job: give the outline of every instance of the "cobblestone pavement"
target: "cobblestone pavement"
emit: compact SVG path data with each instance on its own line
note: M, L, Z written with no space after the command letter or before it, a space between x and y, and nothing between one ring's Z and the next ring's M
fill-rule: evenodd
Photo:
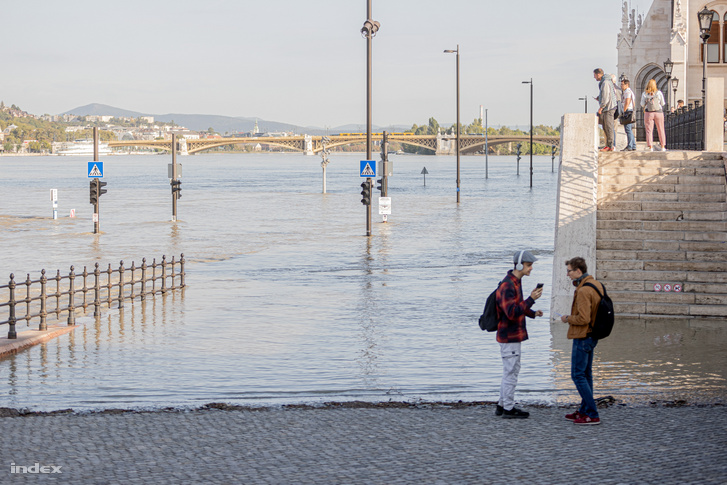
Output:
M426 405L408 408L218 410L214 409L180 412L62 414L0 418L1 484L43 480L77 484L126 484L133 483L174 484L206 483L253 484L460 484L555 484L603 483L608 484L722 484L727 483L727 407L614 407L601 410L601 426L576 426L562 418L568 410L556 408L523 407L531 412L530 420L505 420L494 416L494 406L447 407ZM12 474L18 465L48 472L59 466L61 473Z

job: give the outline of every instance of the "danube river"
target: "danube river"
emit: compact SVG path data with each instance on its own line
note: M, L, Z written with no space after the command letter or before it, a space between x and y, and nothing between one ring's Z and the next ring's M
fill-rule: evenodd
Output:
M320 158L297 154L265 153L257 154L204 154L178 158L184 170L178 222L172 223L167 156L112 156L103 158L108 193L101 198L101 235L92 235L86 157L0 157L0 280L13 274L38 278L40 270L67 272L100 262L103 267L185 253L188 288L143 302L126 303L126 310L106 309L98 320L84 315L73 332L0 361L0 406L41 410L197 406L211 402L257 405L353 400L380 401L497 400L501 366L495 335L480 331L476 322L486 297L508 270L515 250L529 249L540 259L523 287L528 294L539 281L546 284L543 298L535 304L546 316L529 322L530 340L524 344L522 372L517 397L521 402L559 403L577 400L569 374L569 348L564 325L548 322L552 269L562 270L562 262L552 262L557 173L551 172L551 157L535 157L534 188L529 188L528 157L522 159L518 177L514 157L490 157L488 180L483 156L462 157L461 204L456 204L455 157L394 155L394 174L388 181L393 213L384 224L374 204L372 237L366 238L365 210L360 201L359 154L331 154L326 194L322 194ZM684 400L691 402L725 402L727 348L724 330L664 322L646 327L621 326L596 349L596 396L611 395L623 401ZM58 189L58 220L53 220L49 189Z

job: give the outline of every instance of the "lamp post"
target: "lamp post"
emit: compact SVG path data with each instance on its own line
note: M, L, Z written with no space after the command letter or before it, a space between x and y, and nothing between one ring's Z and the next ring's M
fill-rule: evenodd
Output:
M704 124L706 120L706 109L705 105L706 97L706 70L707 56L706 43L711 34L711 27L713 19L713 14L706 6L698 13L698 17L700 29L700 36L703 43L702 47L703 67L702 92L703 120L702 131L703 129L703 141L702 150L706 145L706 141L705 136L706 132Z
M677 106L676 107L677 101L677 89L679 81L679 79L675 77L674 76L671 80L671 86L673 90L674 111L676 112Z
M582 100L584 101L584 113L588 114L587 113L587 96L580 98L577 99Z
M531 81L522 81L523 84L530 84L530 186L532 189L533 183L533 82L531 77Z
M664 71L666 75L667 79L667 98L670 98L669 97L669 88L673 66L673 62L668 58L664 63ZM673 99L671 102L667 99L667 103L669 107L673 107Z
M380 26L379 22L372 20L371 11L371 0L367 0L367 18L360 32L363 37L367 39L367 92L366 96L367 108L367 129L366 146L367 160L371 160L371 135L372 127L371 104L372 82L372 38L375 37ZM367 215L366 224L367 236L371 236L371 203L367 204ZM369 194L372 185L371 178L366 178Z
M457 170L456 178L457 194L456 198L459 205L460 201L460 84L459 80L460 76L459 61L459 45L457 45L457 50L444 50L444 53L456 53L456 59L456 119L456 165L457 163L456 172Z
M488 177L488 130L487 115L488 111L489 110L485 109L485 145L486 165L485 164L486 171L486 180Z

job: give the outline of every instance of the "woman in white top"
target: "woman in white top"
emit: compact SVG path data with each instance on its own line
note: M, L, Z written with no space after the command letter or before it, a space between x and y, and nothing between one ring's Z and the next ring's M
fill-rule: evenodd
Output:
M655 79L651 79L648 83L645 91L642 95L641 102L641 107L644 108L644 120L646 136L647 150L653 152L653 128L654 122L656 122L659 140L663 151L666 151L666 138L665 134L663 106L666 104L662 93L657 88Z

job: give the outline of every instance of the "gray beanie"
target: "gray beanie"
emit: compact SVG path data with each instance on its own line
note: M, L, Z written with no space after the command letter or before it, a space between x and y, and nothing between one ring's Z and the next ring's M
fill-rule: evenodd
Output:
M513 260L513 264L517 264L519 260L524 263L526 262L531 263L535 263L538 259L529 251L525 250L523 251L518 251L514 253Z

